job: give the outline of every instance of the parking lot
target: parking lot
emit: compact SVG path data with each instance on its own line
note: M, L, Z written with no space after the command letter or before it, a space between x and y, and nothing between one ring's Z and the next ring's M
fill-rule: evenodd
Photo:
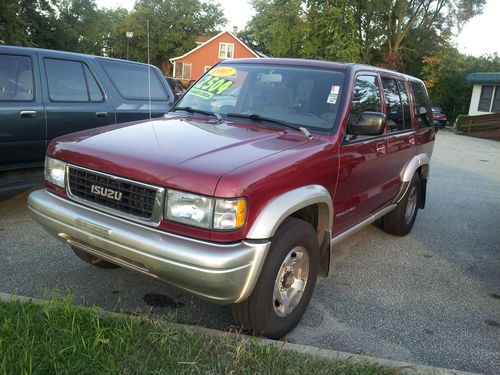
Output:
M335 247L334 275L319 281L310 305L301 323L286 339L290 342L435 366L488 373L500 372L500 217L500 143L455 135L442 130L438 135L432 162L426 210L419 211L412 233L404 238L392 237L373 225ZM172 316L178 321L220 329L231 329L231 309L201 301L170 286L124 269L105 270L93 268L76 257L68 246L50 237L29 218L26 206L27 191L0 197L0 291L35 297L70 294L79 302L98 305L110 310L140 311Z

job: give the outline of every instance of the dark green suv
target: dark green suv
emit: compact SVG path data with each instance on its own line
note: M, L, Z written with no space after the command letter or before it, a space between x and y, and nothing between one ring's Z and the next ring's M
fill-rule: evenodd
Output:
M145 119L150 116L155 117L163 116L173 105L174 97L161 71L154 66L122 60L50 50L5 46L0 46L0 189L34 181L43 166L46 148L50 140L61 135L91 128L112 124Z

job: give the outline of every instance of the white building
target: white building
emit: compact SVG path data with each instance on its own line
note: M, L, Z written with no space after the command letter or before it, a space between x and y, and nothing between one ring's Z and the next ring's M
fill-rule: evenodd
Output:
M483 73L472 73L468 75L466 79L473 84L473 88L468 115L482 115L492 113L500 113L500 72L485 72Z

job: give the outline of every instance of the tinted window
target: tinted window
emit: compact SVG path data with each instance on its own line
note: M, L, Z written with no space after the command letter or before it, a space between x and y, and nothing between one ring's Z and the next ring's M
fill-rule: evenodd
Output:
M0 101L31 101L34 99L33 88L33 72L30 58L26 56L0 55Z
M382 85L384 92L386 109L387 119L387 127L390 132L399 131L411 128L411 120L409 110L409 104L405 86L403 81L385 78L382 78Z
M409 103L409 99L407 89L405 83L402 81L398 81L398 85L401 101L403 111L404 123L404 128L407 129L411 129L412 127L410 108Z
M83 64L85 76L87 83L89 92L90 100L93 101L101 101L104 99L103 94L99 86L94 77L87 66Z
M500 112L500 86L496 86L495 89L495 93L493 102L491 110L493 112Z
M430 108L430 105L424 84L420 82L412 81L411 86L414 95L415 103L415 117L417 118L417 122L420 128L425 127L431 127L431 120L432 112Z
M365 75L363 76L358 76L355 82L353 96L350 113L350 123L356 122L362 112L368 111L375 112L381 112L381 97L376 76Z
M493 86L485 85L483 86L482 87L481 94L479 102L478 111L486 112L490 112L491 101L493 94Z
M137 64L118 61L106 60L100 60L101 64L122 97L127 99L136 100L148 100L149 96L148 77L148 71L150 71L151 100L167 100L167 94L156 73L153 69L148 69L148 65Z
M84 102L89 101L89 97L86 85L82 64L79 62L75 61L52 59L45 59L45 67L47 76L49 95L51 101L56 101Z

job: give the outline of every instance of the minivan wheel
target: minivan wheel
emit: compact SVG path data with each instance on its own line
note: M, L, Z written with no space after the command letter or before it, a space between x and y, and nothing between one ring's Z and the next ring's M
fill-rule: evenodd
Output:
M283 337L295 327L302 317L309 303L317 280L319 265L319 249L314 228L308 223L300 219L291 217L285 220L272 239L270 249L253 292L249 298L241 303L233 304L233 317L244 329L254 334L276 339Z
M404 236L410 232L414 224L416 217L420 200L421 184L420 178L418 173L415 173L405 194L395 209L383 217L384 231L397 236Z
M79 258L85 262L97 267L101 268L105 268L109 269L118 268L119 266L115 264L102 259L98 257L85 252L77 248L78 247L71 246L71 247L74 252Z

